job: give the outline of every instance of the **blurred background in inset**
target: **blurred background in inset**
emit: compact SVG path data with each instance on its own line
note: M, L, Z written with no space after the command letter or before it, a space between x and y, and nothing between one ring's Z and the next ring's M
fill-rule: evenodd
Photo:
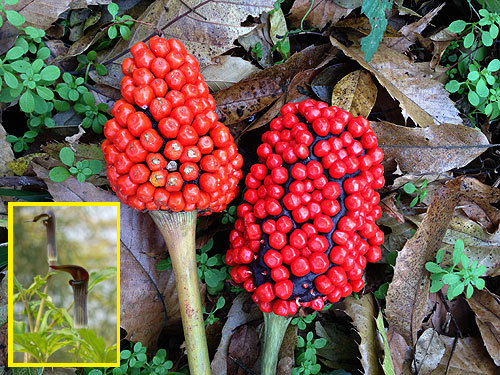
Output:
M58 259L57 264L61 265L70 264L79 265L85 268L90 274L108 267L117 267L117 208L113 206L14 206L13 211L13 273L25 289L32 283L35 275L45 276L48 270L46 252L47 240L45 227L41 220L37 222L32 222L34 217L48 210L52 210L55 214L56 220L56 232ZM116 304L117 292L116 277L100 282L90 291L88 297L88 327L105 339L107 345L111 345L117 342L117 308ZM57 307L68 307L73 300L72 288L68 283L71 275L61 272L50 279L48 293ZM18 302L14 308L14 320L27 322L27 317L21 314L24 306ZM68 312L73 316L73 309Z

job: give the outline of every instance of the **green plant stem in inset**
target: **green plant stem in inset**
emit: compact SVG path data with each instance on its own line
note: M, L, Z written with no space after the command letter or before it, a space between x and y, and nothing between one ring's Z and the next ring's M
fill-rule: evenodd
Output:
M150 211L151 216L160 230L165 240L171 260L176 283L182 320L189 366L191 375L209 375L211 371L206 339L199 285L195 244L195 235L197 211L184 212Z
M34 330L33 332L38 332L38 330L41 320L42 314L43 316L43 311L45 306L45 302L46 298L42 298L40 304L40 305L36 319ZM48 286L50 279L50 275L47 279L46 284L43 291L43 293L45 296L48 292L49 284Z
M263 313L264 317L264 342L261 363L261 375L275 375L278 359L278 354L287 328L292 318L293 317L286 317L277 315L273 313Z

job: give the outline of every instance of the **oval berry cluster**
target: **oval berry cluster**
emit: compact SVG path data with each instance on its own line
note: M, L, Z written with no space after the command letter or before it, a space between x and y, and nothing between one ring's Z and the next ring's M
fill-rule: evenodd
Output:
M122 99L117 101L112 110L113 118L104 125L104 133L107 139L102 146L107 166L107 176L111 186L121 201L138 210L152 210L191 211L196 209L206 213L222 211L237 194L243 160L227 127L220 123L215 112L215 103L201 74L198 63L194 57L186 52L184 45L176 40L153 37L148 41L149 47L141 41L131 48L132 58L125 58L122 65L124 76L121 81Z
M256 149L261 163L252 165L245 181L244 203L238 206L235 228L230 235L230 247L225 258L227 264L232 266L231 275L234 281L244 287L263 311L285 316L296 312L299 305L321 311L326 301L334 303L364 287L363 272L367 262L377 262L381 256L380 246L384 240L384 235L374 222L383 214L378 204L381 197L375 190L384 186L382 159L383 154L368 120L362 117L353 118L351 114L328 104L309 99L299 103L288 103L281 108L281 115L270 122L270 130L262 135L262 144Z

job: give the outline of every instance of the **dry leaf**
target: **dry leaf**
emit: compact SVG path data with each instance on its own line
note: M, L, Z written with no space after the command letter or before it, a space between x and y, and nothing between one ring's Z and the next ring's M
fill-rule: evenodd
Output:
M394 375L410 375L411 373L410 364L408 359L411 355L410 354L412 351L410 347L406 343L405 339L390 327L389 327L387 331L387 338L389 343L389 347L394 368Z
M330 0L315 0L312 9L305 20L309 26L307 27L322 29L330 22L334 24L342 18L351 13L352 9L348 9L341 6ZM311 5L311 0L296 0L291 8L288 20L291 28L299 28L301 21Z
M228 125L233 124L246 118L262 110L274 102L283 93L283 88L287 86L295 75L305 70L316 67L325 57L330 49L328 45L311 46L293 55L284 64L276 65L253 74L243 81L238 82L227 89L215 93L214 97L221 119L220 121Z
M476 315L475 319L481 333L486 349L497 366L500 366L500 300L498 296L486 290L475 290L473 296L469 299L466 300L469 305Z
M279 352L277 369L276 371L277 375L289 375L292 371L295 364L294 355L295 348L297 344L298 329L297 325L289 324L285 333Z
M433 42L433 55L430 63L429 64L432 69L437 67L442 56L445 51L450 44L453 40L457 39L457 34L450 32L448 28L444 28L438 32L428 38Z
M247 368L251 368L254 363L257 359L259 354L259 338L255 327L248 325L242 325L235 330L231 337L231 338L228 350L227 367L227 374L243 375L247 372L234 361L237 360L244 364Z
M403 116L406 120L409 116L418 126L425 127L435 124L447 123L462 124L460 116L443 84L434 80L432 76L422 74L417 65L410 62L408 57L393 50L382 44L379 47L377 52L369 63L365 62L364 55L360 50L359 41L354 41L350 47L345 46L334 38L330 37L332 45L339 48L348 56L354 59L362 66L373 74L384 88L389 92L392 97L399 101Z
M489 143L486 137L481 131L462 125L449 124L445 123L436 126L432 125L426 128L411 128L397 125L387 122L372 122L372 127L378 138L378 142L384 153L384 159L387 161L394 158L403 172L416 174L429 173L441 173L466 165L486 150Z
M375 103L377 95L377 87L372 81L370 73L360 70L356 70L342 78L335 86L332 93L331 104L351 113L355 117L359 116L368 117Z
M215 93L214 98L217 105L217 112L219 116L219 120L226 125L230 125L245 119L258 112L270 105L282 94L282 89L272 77L262 77L261 79L257 79L241 81L225 90Z
M26 23L22 26L33 26L33 27L45 30L49 28L59 17L59 15L69 9L72 9L75 5L72 0L19 0L17 4L12 6L5 6L5 9L10 9L15 10L25 17Z
M260 70L250 62L239 57L223 55L224 56L219 56L213 59L213 64L207 65L201 72L202 75L206 83L213 92L216 92L220 90L225 89L238 82L246 78L250 75Z
M432 328L428 328L422 333L417 342L415 352L415 360L419 375L427 375L437 367L446 350L445 346L438 333Z
M287 33L288 31L286 22L285 17L281 8L276 9L269 17L269 34L272 41L275 45L281 41L283 46L284 45L288 44L288 50L290 46L290 42L288 36L283 40L283 38ZM290 56L281 56L284 58L288 58Z
M371 25L369 19L364 16L359 17L353 17L342 20L336 23L333 27L340 28L347 28L355 30L366 36L371 33ZM399 38L403 36L403 34L394 29L392 26L388 25L385 31L384 30L383 38Z
M352 373L361 373L360 363L358 359L360 355L358 348L357 341L359 341L359 337L349 325L341 322L327 321L322 325L320 321L315 321L315 331L318 336L327 340L326 346L317 350L318 359L329 368L336 368L343 369Z
M268 28L269 18L267 13L265 13L260 17L261 23L259 24L248 33L237 38L237 41L258 63L261 67L266 68L273 66L273 43L269 35ZM260 58L254 50L260 42Z
M291 81L287 91L261 116L251 124L253 125L245 131L250 131L266 125L274 118L280 114L281 107L287 102L296 102L307 98L299 91L299 87L303 88L309 84L313 78L316 72L314 69L310 69L303 72L298 73Z
M188 0L183 1L171 0L157 0L152 3L138 20L152 24L158 29L162 30L167 38L174 38L183 42L187 50L196 57L202 66L210 63L211 58L219 55L234 47L233 43L238 37L251 31L254 27L240 25L250 16L258 16L263 12L271 10L274 4L274 0L258 0L250 2L238 1L229 2ZM136 24L128 41L121 39L109 53L104 55L102 61L107 61L118 56L125 50L139 41L146 41L154 31L146 25ZM121 63L128 54L118 58L117 62Z
M14 154L11 147L11 143L6 141L6 132L4 128L0 122L0 176L4 176L8 174L9 171L8 164L14 160Z
M439 6L426 14L421 18L417 21L411 24L403 26L399 31L404 37L385 40L384 39L383 43L394 50L402 53L406 51L417 39L416 35L421 33L429 24L436 15L443 7L446 4L444 3Z
M361 363L363 367L365 375L374 375L383 374L380 368L378 360L380 349L377 342L377 330L375 318L376 316L376 306L374 298L372 294L364 294L361 298L357 299L352 296L347 297L344 301L345 305L345 312L353 319L353 324L361 338L361 342L359 348L361 355Z
M454 345L454 337L440 336L445 344L446 350L445 354L442 358L438 368L429 374L434 375L498 375L498 369L488 355L481 341L473 337L469 337L462 339L457 339L456 345Z
M481 194L473 190L477 184L473 178L461 177L450 181L435 192L426 214L413 237L408 240L398 256L394 270L394 278L389 287L387 298L386 317L392 327L405 338L409 345L414 345L417 333L426 312L427 298L430 284L427 272L424 267L426 262L434 259L444 237L453 215L455 207L462 201L471 200L480 201L479 197ZM483 202L493 203L500 200L500 188L482 195Z
M5 21L0 29L0 55L4 55L14 44L19 34L19 30L14 26Z
M228 357L228 350L233 331L238 327L250 321L257 319L262 319L262 314L257 305L251 301L249 293L240 293L232 302L232 306L228 313L226 322L221 333L221 340L211 364L211 369L213 374L222 375L228 375L227 363Z
M425 314L430 283L427 272L424 267L425 263L434 258L450 221L459 195L459 180L454 180L437 191L423 221L413 237L408 240L398 255L394 269L394 276L387 293L386 317L390 325L405 338L408 344L414 346L417 333Z
M336 63L329 66L319 72L315 77L311 83L311 87L314 93L324 102L329 103L331 99L334 84L338 82L342 77L348 74L353 71L353 64L349 62L342 63Z

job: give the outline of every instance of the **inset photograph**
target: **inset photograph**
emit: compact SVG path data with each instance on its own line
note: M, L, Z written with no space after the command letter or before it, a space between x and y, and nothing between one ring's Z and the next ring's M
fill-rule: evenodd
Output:
M62 203L9 203L9 327L8 361L10 367L119 366L119 203Z

